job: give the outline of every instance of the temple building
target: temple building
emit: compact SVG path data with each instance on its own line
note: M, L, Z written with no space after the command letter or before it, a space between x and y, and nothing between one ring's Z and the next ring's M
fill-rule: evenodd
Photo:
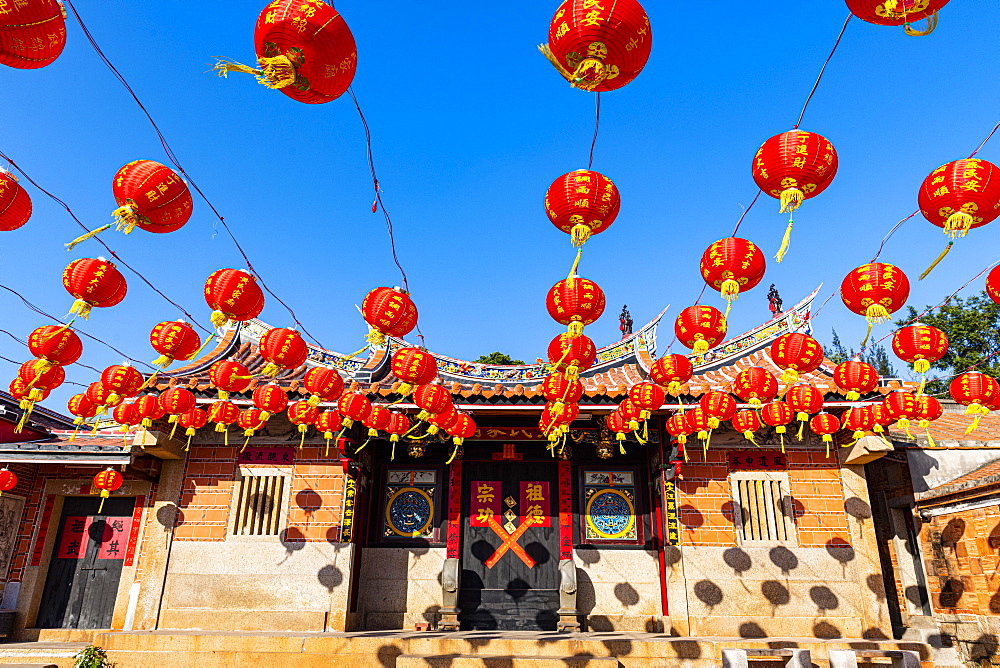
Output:
M71 437L72 421L40 408L31 419L28 442L0 445L3 459L20 478L19 486L0 497L3 608L12 611L9 634L21 640L91 638L84 630L297 633L410 630L646 632L692 643L669 650L697 665L704 639L743 639L767 648L767 638L811 639L824 659L827 646L911 647L945 667L954 652L939 628L944 589L927 584L938 572L923 565L920 538L937 529L945 501L969 509L970 486L930 499L941 483L927 472L911 478L929 458L950 450L893 433L893 443L871 435L855 443L842 431L831 449L807 429L801 439L764 428L753 443L725 424L715 431L706 452L693 438L685 453L664 430L665 417L710 390L728 390L738 370L758 364L779 375L766 350L784 332L808 331L814 294L772 319L693 360L697 375L639 430L620 443L602 422L635 383L645 380L658 353L660 316L599 352L597 363L583 374L585 393L565 448L552 448L540 431L542 365L492 366L437 355L439 379L460 409L473 415L479 429L453 460L453 445L439 435L391 442L356 425L336 440L312 430L303 435L280 414L247 441L234 426L227 435L204 427L190 441L164 420L147 429L100 429ZM418 410L399 391L388 360L402 342L393 339L363 359L312 348L306 366L277 376L292 399L307 399L301 378L312 364L337 368L353 389L412 414ZM219 359L237 360L255 371L264 365L256 346L269 326L254 320L229 330L214 351L157 379L159 389L186 386L205 404L217 399L207 371ZM89 480L107 465L123 472L125 483L100 509ZM832 363L803 378L824 393L828 409L851 405L832 382ZM10 401L0 419L0 442L19 413ZM911 519L927 505L930 520L923 530ZM901 382L892 380L865 401L877 400ZM249 407L249 394L230 398Z

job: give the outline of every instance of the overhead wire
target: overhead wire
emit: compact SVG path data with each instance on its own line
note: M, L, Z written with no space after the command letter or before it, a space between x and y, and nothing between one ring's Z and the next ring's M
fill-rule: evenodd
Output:
M826 60L825 60L817 78L805 101L796 123L792 129L799 129L809 105L818 88L828 66L838 48L848 26L854 15L849 13L834 44Z
M588 165L588 170L592 169L596 144L598 138L600 125L601 105L601 93L597 92L595 95L595 126L590 149Z
M23 346L28 347L28 342L18 337L10 332L6 330L0 329L0 333L4 334ZM93 371L97 373L101 373L100 370L92 366L78 362L75 362L74 365L83 368Z

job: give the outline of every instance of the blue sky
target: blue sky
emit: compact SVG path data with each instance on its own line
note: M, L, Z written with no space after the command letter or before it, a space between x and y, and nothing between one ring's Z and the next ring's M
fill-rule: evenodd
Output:
M562 329L544 311L545 292L565 274L574 256L567 237L548 222L541 204L554 177L585 166L594 122L592 95L570 88L537 51L557 2L419 3L338 1L359 45L359 69L353 86L372 128L377 166L428 348L467 359L498 349L529 361L543 355L548 341ZM297 103L241 74L220 80L208 72L215 55L250 63L257 4L244 2L77 0L76 4L97 40L155 116L185 166L227 218L263 277L326 347L346 353L361 347L365 326L354 307L372 286L399 284L381 215L374 215L362 127L349 97L316 106ZM602 97L602 124L593 167L614 179L622 194L621 213L613 226L587 243L581 272L605 288L609 310L587 333L601 346L618 338L617 311L627 302L637 326L671 304L660 341L667 344L674 314L694 301L703 284L696 266L704 247L727 234L755 193L750 160L763 139L791 128L848 11L840 0L807 3L774 0L725 15L702 3L648 2L655 45L647 68L632 84ZM823 282L825 299L850 269L870 260L885 232L914 208L923 176L942 163L968 155L999 119L995 35L1000 5L984 0L956 0L943 9L936 34L909 38L901 30L852 21L802 125L831 139L839 153L840 171L828 190L799 209L790 254L780 266L771 260L762 286L740 298L731 317L730 332L741 332L768 318L765 293L773 281L789 306ZM112 176L121 165L139 157L167 162L150 126L71 21L67 50L51 67L28 72L1 67L0 148L93 227L109 221ZM196 199L193 221L172 235L106 233L107 242L169 295L207 323L201 287L213 269L242 263L202 201ZM72 259L101 253L92 241L67 253L62 245L79 234L70 217L29 185L36 213L23 229L1 235L0 280L55 315L67 312L71 301L61 286L60 271ZM904 268L913 283L910 305L935 303L996 259L996 224L974 231L926 281L915 280L947 239L920 216L903 225L881 257ZM99 310L82 327L139 359L152 360L147 333L158 322L180 314L128 273L130 294L118 308ZM786 223L774 199L762 197L739 231L773 256ZM835 326L847 345L863 336L864 322L833 298L813 325L824 344ZM0 327L22 336L45 321L2 292ZM122 360L107 349L88 341L83 361L99 368ZM285 309L271 299L261 318L274 325L291 325ZM0 336L0 356L27 359L26 348ZM59 411L77 387L68 386L47 403ZM68 379L88 384L95 374L70 366ZM978 156L1000 161L1000 137ZM982 290L982 278L966 291Z

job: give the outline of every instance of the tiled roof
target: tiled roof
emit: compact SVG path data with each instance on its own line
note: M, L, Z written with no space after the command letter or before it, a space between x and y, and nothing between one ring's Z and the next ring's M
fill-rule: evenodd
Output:
M945 497L956 495L962 495L972 491L1000 485L1000 459L986 464L971 472L942 484L930 490L915 494L915 499L918 503L933 501ZM951 501L960 501L960 497Z
M965 409L954 404L946 405L946 412L937 420L933 422L927 430L935 442L935 446L952 446L981 447L988 442L996 442L994 446L1000 446L1000 411L982 417L977 429L969 435L965 433L973 420L973 416L963 414ZM910 431L914 438L910 439L902 430L894 426L889 430L893 440L903 443L914 443L922 447L930 445L925 432L917 427L913 420ZM953 406L955 410L947 410Z
M131 438L127 448L121 432L91 434L84 432L71 441L72 432L62 432L51 438L34 442L0 444L0 460L7 462L42 463L70 463L118 465L130 463Z

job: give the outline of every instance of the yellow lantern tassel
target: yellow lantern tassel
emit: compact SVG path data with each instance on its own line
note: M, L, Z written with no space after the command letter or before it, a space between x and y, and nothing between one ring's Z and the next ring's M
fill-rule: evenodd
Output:
M342 436L346 430L350 426L345 424L335 437L335 441L339 448L339 443ZM327 441L325 456L329 456L329 441ZM349 421L345 417L345 422Z
M953 238L960 238L966 236L975 221L974 217L970 214L963 211L958 211L950 215L944 226L944 232Z
M703 458L707 461L707 453L709 449L710 445L710 441L713 431L709 430L705 439L703 443Z
M681 384L677 381L671 381L667 387L667 394L674 396L678 396L682 388Z
M361 446L357 448L356 452L359 452L365 448L371 441L371 437L369 437Z
M112 224L108 224L88 232L83 235L76 238L70 242L64 245L67 251L72 250L77 245L103 232L112 227Z
M754 445L755 447L759 447L758 443L756 442L754 432L749 430L743 432L744 437Z
M847 444L842 447L849 447L853 445L859 440L865 436L865 432L862 430L857 430L853 432L852 437L854 439L855 443Z
M386 344L387 338L385 334L373 328L370 328L365 338L368 344L373 347L381 347ZM364 350L364 347L358 352L351 356L355 356Z
M636 420L631 420L628 422L628 426L630 430L635 431L640 427L639 422Z
M318 406L321 402L321 398L317 395L311 395L307 401L310 405L314 406Z
M224 429L223 431L224 437L224 445L225 447L229 447L228 436L228 429Z
M897 426L903 429L908 439L915 440L910 430L910 420L906 418L903 418L897 421Z
M21 433L29 418L33 410L34 404L29 401L27 409L26 407L20 419L15 427L14 432L17 433Z
M926 18L926 28L921 30L913 28L911 22L904 23L904 31L909 36L925 36L933 33L937 26L939 18L938 13L936 11Z
M797 434L797 441L804 441L804 429L806 425L806 421L800 418L800 425Z
M210 316L210 321L215 328L219 329L225 327L229 322L229 318L224 314L220 311L213 311Z
M695 354L699 355L703 355L710 350L709 344L703 339L698 339L695 343L692 349Z
M850 391L845 394L847 401L855 401L860 399L860 393L854 391Z
M178 424L173 418L177 417L172 415L169 421L173 423L173 425L169 438L173 440Z
M616 440L618 441L620 452L622 455L626 454L626 451L624 447L624 442L626 439L626 435L623 433L616 433Z
M75 429L73 433L69 438L69 442L75 442L76 437L80 429L79 422L78 425Z
M458 453L461 446L460 440L463 440L459 438L455 438L455 444L452 452L450 457L446 460L446 465L450 465L454 460Z
M69 314L75 314L84 319L88 319L92 309L92 305L82 300L78 299L73 302Z
M301 450L304 446L304 439L306 434L308 430L308 425L303 424L298 426L298 430L300 433L300 442L299 449Z
M781 424L781 426L776 427L776 433L779 434L781 452L784 453L786 452L785 447L785 438L784 436L787 430L785 426Z
M56 365L50 361L45 359L39 359L34 362L32 369L35 373L36 378L40 376L52 368Z
M128 235L132 232L140 218L135 211L135 204L128 199L127 204L116 209L111 213L115 220L116 230Z
M577 275L578 266L582 258L582 248L579 248L572 264L570 270L568 274L568 278L571 278Z
M281 367L273 363L270 362L264 366L260 373L264 376L269 377L276 377L282 369Z
M976 403L972 403L966 410L966 414L974 414L975 416L972 423L970 424L965 433L968 435L977 430L980 424L982 417L989 414L990 410Z
M789 368L784 370L783 374L780 378L780 382L790 385L795 384L799 379L799 372L795 369Z
M109 490L102 489L100 493L101 500L99 504L98 515L102 512L104 503L106 499L110 496Z
M185 450L186 452L190 450L191 441L192 439L192 435L188 435L187 444L186 442ZM194 430L187 430L193 434Z
M173 358L166 355L162 355L157 358L150 363L155 367L159 367L160 369L164 369L169 366L173 362Z
M781 207L779 213L790 213L797 209L804 200L804 192L796 188L787 188L780 193L780 203Z
M782 262L790 246L790 240L794 224L795 223L791 215L778 250L774 257L778 263Z
M570 233L571 237L571 242L573 246L578 248L583 246L589 239L592 232L589 226L581 223L573 226Z
M832 435L828 434L824 434L822 437L823 442L826 444L826 458L830 458L830 444L832 441Z
M568 324L567 335L571 337L576 337L582 335L584 331L584 324L579 321L574 321Z
M918 280L922 280L931 273L936 266L945 258L953 247L954 241L949 241L945 248L929 266L919 275Z

